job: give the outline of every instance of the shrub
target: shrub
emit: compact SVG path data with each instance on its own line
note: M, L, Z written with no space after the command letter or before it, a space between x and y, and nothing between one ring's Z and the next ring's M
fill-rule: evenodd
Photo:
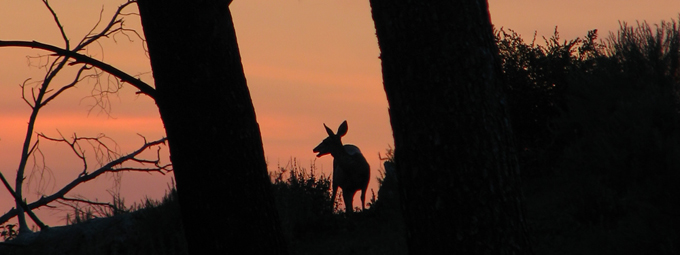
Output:
M579 38L568 41L561 41L557 28L550 38L543 38L545 46L536 44L536 34L530 44L526 43L517 33L510 29L506 30L502 28L495 31L496 41L498 47L505 79L504 88L508 101L508 112L515 137L519 160L525 175L539 175L553 167L566 143L570 138L555 131L554 120L562 114L566 106L565 90L568 86L570 72L578 68L582 59L593 51L596 45L587 44L593 40L583 40Z
M322 175L318 176L315 172L315 167L313 163L308 172L305 168L299 167L296 160L292 159L288 166L284 167L278 167L278 171L273 178L273 190L276 204L281 220L285 235L289 238L299 237L302 233L317 233L325 230L326 227L322 220L333 215L334 202L331 199L330 188L331 182L330 177ZM287 178L283 177L288 174Z
M381 212L388 211L395 211L399 212L400 208L398 184L398 179L397 175L393 148L389 147L384 158L381 157L381 160L384 160L383 165L383 169L378 169L380 175L376 178L379 184L378 197L371 203L371 209Z
M655 253L672 253L673 247L668 240L677 240L680 223L674 216L680 214L680 206L673 194L680 193L680 157L680 105L680 25L675 21L661 23L654 28L643 22L633 26L622 23L619 31L598 42L596 30L590 31L586 37L560 42L557 31L544 45L527 44L514 32L497 31L497 40L502 58L508 96L509 114L516 137L522 174L533 178L526 178L527 202L532 220L545 231L561 230L567 247L580 247L594 251L602 250L612 254L639 254L638 250ZM563 222L575 223L576 227L569 229ZM539 235L540 240L555 241ZM550 212L542 208L555 208Z
M17 227L17 224L7 224L3 225L0 225L0 237L2 237L4 241L8 241L13 239L18 236L18 232L15 228Z

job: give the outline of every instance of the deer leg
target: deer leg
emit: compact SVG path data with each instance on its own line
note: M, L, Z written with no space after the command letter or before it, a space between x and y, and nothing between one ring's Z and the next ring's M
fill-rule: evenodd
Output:
M338 187L337 185L333 185L332 190L332 211L330 212L335 212L336 196L337 191Z
M346 192L344 189L343 191L343 195L346 208L346 213L348 214L353 212L353 199L355 192Z
M361 197L362 207L362 211L365 210L365 197L366 189L362 189L361 195L360 199Z

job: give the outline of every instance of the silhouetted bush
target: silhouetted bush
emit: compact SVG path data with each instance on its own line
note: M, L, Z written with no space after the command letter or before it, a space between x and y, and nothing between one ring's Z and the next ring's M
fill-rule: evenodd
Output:
M496 34L505 74L510 117L516 138L521 168L525 181L529 219L536 233L552 233L548 235L536 234L538 250L545 254L555 253L561 249L568 249L581 254L637 254L641 253L678 254L677 247L673 243L680 238L680 219L680 206L673 194L680 193L680 112L679 102L680 88L680 28L676 20L651 27L645 21L632 27L622 22L619 32L610 34L605 40L598 40L597 30L589 31L586 37L560 42L558 31L549 39L544 38L545 46L525 43L513 30L498 30Z
M668 23L664 22L653 32L647 23L639 23L635 28L622 24L618 34L611 34L597 55L600 56L588 70L573 73L567 93L568 101L565 114L558 120L576 127L581 135L565 152L564 159L567 168L574 172L584 168L609 176L612 183L620 191L631 185L631 181L639 181L661 174L675 174L680 167L680 161L677 156L680 151L680 116L678 110L678 95L680 71L680 38L677 23L673 21ZM573 165L576 161L580 165Z
M309 170L299 166L296 160L292 159L286 167L278 167L279 170L272 175L273 190L277 207L282 224L284 235L288 241L291 254L317 254L338 252L352 254L404 254L406 250L406 243L403 222L398 213L398 208L387 207L384 203L389 200L393 202L397 199L395 190L389 192L395 197L387 199L387 194L377 200L374 193L369 206L366 210L358 210L349 216L340 210L334 211L337 205L335 201L331 201L331 176L318 175L315 170L315 165L311 164ZM389 187L395 188L396 183L378 178L382 188L377 192L382 195ZM385 178L395 177L392 172L387 172ZM359 246L362 251L356 251ZM337 201L342 196L338 195Z
M559 135L554 127L554 119L560 116L566 104L564 91L568 85L568 78L571 71L578 67L581 56L587 55L587 49L580 38L561 42L557 28L551 38L543 38L545 46L536 44L536 34L530 44L526 43L514 30L500 28L495 33L505 79L505 91L508 98L508 111L515 136L519 159L525 175L539 175L553 167L567 140L567 136ZM578 46L586 51L578 55L575 54Z
M378 181L379 185L378 195L376 200L372 201L370 209L382 214L387 211L392 211L400 213L400 200L398 186L398 182L396 170L396 165L394 155L394 151L390 146L387 150L385 158L380 159L384 160L383 165L383 169L378 169L380 175L375 179Z
M309 172L304 168L298 166L297 162L294 158L287 167L279 167L279 171L273 179L273 189L276 205L279 212L285 234L289 239L298 237L303 234L326 231L330 227L323 220L333 215L334 204L331 200L330 188L331 182L330 177L316 175L313 163L311 166ZM287 178L283 177L288 174Z

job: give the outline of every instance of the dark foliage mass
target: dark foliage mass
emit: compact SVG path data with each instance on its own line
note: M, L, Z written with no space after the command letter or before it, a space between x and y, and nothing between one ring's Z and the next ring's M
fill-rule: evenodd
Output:
M116 254L120 255L131 254L188 254L186 241L184 237L184 228L181 222L177 193L173 186L161 201L147 200L139 204L134 204L127 210L123 203L116 204L125 211L109 215L86 214L76 215L71 225L54 227L0 243L0 254L6 255L19 254L24 255L41 254ZM75 211L81 210L75 207Z
M280 215L284 234L293 254L316 254L322 251L334 251L338 254L404 254L406 250L404 230L401 215L393 200L396 199L396 183L386 179L395 180L395 173L386 171L382 178L377 179L380 184L380 194L377 199L374 194L370 201L368 209L362 211L358 208L353 214L346 214L341 210L337 210L339 197L336 201L332 201L330 192L331 182L330 176L318 175L313 164L307 169L298 165L297 161L293 160L285 167L278 167L279 171L273 175L273 189L276 205ZM393 162L390 158L387 162ZM390 201L389 203L379 201Z
M515 132L530 218L538 251L544 254L577 249L579 253L606 254L636 254L640 253L673 254L680 252L675 244L680 238L679 206L672 194L680 194L680 119L678 104L680 84L680 28L675 20L652 26L644 22L631 26L623 22L619 31L602 40L598 39L597 30L589 31L585 37L562 41L557 31L540 46L535 40L528 44L512 30L500 29L495 32L503 61L511 120Z
M330 177L316 174L313 168L308 171L303 168L298 166L296 161L291 161L291 166L287 167L280 167L273 183L273 189L275 196L275 201L281 217L284 231L288 238L297 237L304 233L323 231L323 219L333 214L334 203L330 198ZM288 174L288 178L283 177Z

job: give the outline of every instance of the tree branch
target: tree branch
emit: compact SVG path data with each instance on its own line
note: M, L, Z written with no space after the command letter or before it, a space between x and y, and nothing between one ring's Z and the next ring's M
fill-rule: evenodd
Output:
M161 165L159 164L159 160L146 160L135 158L140 154L151 147L166 143L167 138L162 138L158 140L146 143L138 149L109 162L91 173L84 172L79 174L75 179L63 187L58 191L48 196L43 196L38 200L26 206L31 210L25 210L26 212L46 205L58 199L63 199L65 195L78 185L91 180L107 172L135 171L140 172L159 172L164 174L168 172L172 171L171 164ZM120 166L127 161L144 162L152 162L155 167L151 168L144 168L122 167ZM16 208L13 208L0 217L0 224L6 222L17 215L18 211ZM7 189L11 191L11 186ZM61 139L53 139L57 141Z
M70 42L56 13L47 0L41 0L50 12L61 34L66 47L62 48L34 41L0 41L0 47L8 46L36 48L52 52L53 54L43 55L39 58L46 57L47 64L38 67L45 68L46 72L40 86L31 87L32 102L28 99L26 90L27 80L21 85L22 91L22 98L32 109L25 138L19 167L17 171L16 183L14 191L1 174L3 183L13 196L16 202L16 208L11 210L18 216L21 233L30 232L26 224L23 212L25 211L42 229L46 226L35 217L22 195L25 168L29 156L35 152L38 145L37 141L30 147L35 122L40 109L65 91L73 87L83 79L83 72L94 67L95 77L99 76L98 69L118 78L116 82L120 85L124 81L139 89L139 93L146 94L155 100L155 89L138 79L101 61L79 53L89 45L102 37L115 36L117 32L126 33L127 29L123 27L123 20L121 11L136 0L129 0L119 7L107 25L97 33L94 33L101 21L101 12L99 21L75 47L71 49ZM83 160L85 168L75 180L61 190L64 194L80 183L88 181L105 172L128 171L170 171L170 165L160 167L157 161L135 158L135 156L155 144L147 143L138 152L131 154L130 158L121 157L96 138L80 138L74 137L73 143L69 143L66 139L60 139L72 147L73 151ZM98 144L96 157L100 164L104 164L104 156L107 160L114 160L103 166L109 166L109 168L101 168L91 174L87 174L87 162L84 158L84 153L77 141L82 139L92 142L93 139ZM50 96L46 96L55 90L48 87L55 76L67 65L75 65L82 64L72 82L64 85ZM154 164L155 168L114 168L127 161L136 162L143 165ZM57 56L54 60L50 61L51 56ZM43 135L42 137L50 139ZM63 198L63 194L59 195Z
M79 44L74 50L77 51L81 49L102 37L107 37L112 34L123 29L122 27L123 19L118 19L118 16L121 15L122 10L129 5L135 2L130 0L125 3L118 7L118 8L107 25L100 33L92 35L92 33L101 21L101 16L103 9L100 13L100 17L97 23L90 31L87 36L85 36ZM112 30L111 28L117 24L121 24L121 27Z
M92 68L87 66L89 65L83 65L78 71L73 81L70 83L62 87L56 92L50 96L41 103L41 107L45 105L51 101L63 92L70 88L74 87L77 83L81 81L81 77L82 73L86 70L90 70Z
M49 4L47 0L43 0L43 3L50 12L53 17L54 20L59 29L63 39L64 39L65 45L65 49L69 50L70 48L69 41L66 35L63 27L60 21L59 20L57 15Z
M100 206L104 206L113 207L113 204L105 202L92 201L87 199L79 198L62 197L60 200L71 202L77 202L84 203L92 205ZM67 203L62 203L65 204Z
M25 200L23 200L19 203L23 209L29 216L39 227L42 230L46 229L48 226L43 223L33 212L34 211L30 210L28 205L27 205ZM15 200L15 201L19 201L17 195L7 181L0 171L0 178L3 183L12 196ZM11 211L17 211L14 207ZM6 220L1 222L0 224L6 222Z
M140 90L137 93L145 94L155 100L156 94L155 89L146 83L110 65L85 55L72 51L67 50L51 45L35 41L6 41L0 40L0 47L25 47L46 50L55 53L56 55L73 58L77 62L69 64L72 65L82 63L88 64L98 68L119 78L121 81L126 82Z

